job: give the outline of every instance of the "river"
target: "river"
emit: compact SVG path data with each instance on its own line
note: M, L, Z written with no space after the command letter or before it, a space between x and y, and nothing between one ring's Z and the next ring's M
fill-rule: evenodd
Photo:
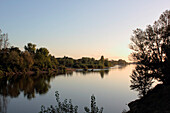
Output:
M41 104L47 107L51 105L56 105L55 95L55 91L58 91L60 95L60 100L62 101L65 99L71 99L73 104L78 106L78 112L83 113L85 106L90 107L90 101L91 95L95 95L98 108L99 107L104 107L104 113L121 113L124 109L128 110L127 104L137 98L137 92L131 91L129 85L130 87L130 75L135 67L135 65L128 65L123 67L117 66L109 69L109 71L106 70L102 72L87 72L89 73L75 72L49 77L43 76L23 77L15 78L11 81L6 80L3 84L2 79L0 85L0 112L13 113L38 113L41 109Z

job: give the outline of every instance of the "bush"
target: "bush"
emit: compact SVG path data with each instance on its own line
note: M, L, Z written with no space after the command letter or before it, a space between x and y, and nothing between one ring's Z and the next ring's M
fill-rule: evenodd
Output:
M55 93L57 104L56 106L51 105L50 107L44 108L46 107L42 105L41 107L41 111L38 113L78 113L78 107L77 105L73 105L72 102L71 98L68 102L68 99L65 99L63 102L61 101L60 100L58 91L55 92ZM91 97L91 108L85 107L84 106L85 113L103 113L103 107L99 108L96 104L95 96L93 94Z

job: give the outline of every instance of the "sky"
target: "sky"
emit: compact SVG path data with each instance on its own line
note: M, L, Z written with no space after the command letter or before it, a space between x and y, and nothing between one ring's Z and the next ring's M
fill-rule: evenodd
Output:
M8 33L10 46L16 46L23 50L25 45L30 42L36 44L38 48L42 47L46 47L50 52L50 53L56 57L60 57L67 56L72 57L76 59L83 57L93 57L97 59L102 55L106 58L117 60L118 59L123 59L129 61L128 56L132 52L129 48L129 44L131 43L130 39L133 34L133 30L137 28L145 29L147 25L154 23L165 10L170 9L170 0L0 0L0 28L3 33Z

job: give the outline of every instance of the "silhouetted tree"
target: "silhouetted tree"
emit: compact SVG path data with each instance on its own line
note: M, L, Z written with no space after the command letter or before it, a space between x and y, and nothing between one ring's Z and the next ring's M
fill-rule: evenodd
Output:
M149 76L157 79L165 84L170 84L170 63L169 59L170 55L170 10L166 10L160 17L158 21L155 21L154 25L152 27L151 25L147 26L146 30L138 29L134 30L134 34L131 39L132 41L131 45L130 43L130 48L135 51L132 54L133 59L139 63L146 66L149 70L151 75L153 76Z
M103 64L104 66L104 56L101 56L100 61L102 66Z
M71 99L68 101L66 98L62 103L60 100L58 91L55 92L55 93L57 104L55 107L51 105L50 107L44 108L46 107L42 105L41 107L41 111L38 113L78 113L78 106L74 106L72 103ZM99 111L99 109L96 104L95 97L93 94L91 97L91 111L88 107L84 107L85 112L88 113L102 113L103 111L103 106Z
M150 76L149 70L147 69L148 68L142 65L137 65L135 69L136 70L133 70L131 77L130 75L131 79L131 84L132 82L131 86L130 84L131 90L135 90L139 92L139 94L138 94L140 97L145 96L151 87L153 82L152 79L153 81L152 77L148 77Z
M84 109L86 112L87 113L102 113L103 111L103 107L100 109L98 108L96 104L95 97L93 94L91 97L91 111L88 107L84 107Z
M78 113L78 106L74 106L72 103L71 98L68 102L66 98L62 103L60 100L59 94L57 90L55 93L57 104L55 107L51 105L49 108L48 106L46 110L45 106L43 106L42 104L40 113Z

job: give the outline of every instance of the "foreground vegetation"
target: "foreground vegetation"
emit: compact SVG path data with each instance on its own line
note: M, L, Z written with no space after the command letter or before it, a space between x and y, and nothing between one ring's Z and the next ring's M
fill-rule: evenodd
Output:
M55 92L55 93L57 105L55 106L51 105L50 107L44 108L46 107L42 105L41 107L41 111L38 113L78 113L78 106L74 106L72 103L71 99L68 101L66 98L62 103L60 100L58 91ZM101 108L99 109L96 104L96 100L94 95L92 95L91 98L91 108L85 107L84 106L85 113L101 113L103 112L103 108Z

